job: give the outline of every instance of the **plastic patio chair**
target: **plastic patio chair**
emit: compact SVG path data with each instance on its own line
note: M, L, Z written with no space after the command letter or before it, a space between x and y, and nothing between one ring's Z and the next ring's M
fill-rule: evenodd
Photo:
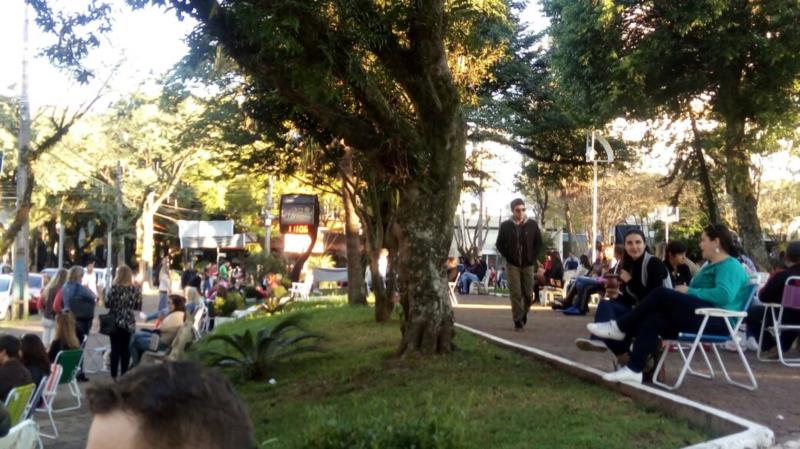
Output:
M75 397L77 403L75 406L52 409L52 412L60 412L79 409L81 406L81 399L82 395L76 378L82 358L82 349L72 349L70 350L62 350L57 355L54 363L60 365L62 369L62 373L59 380L58 385L67 385L71 394Z
M145 351L141 356L140 364L156 364L171 361L175 361L183 359L187 346L193 342L194 332L191 321L187 321L181 327L171 344L166 350L158 351Z
M33 420L27 419L13 426L5 437L0 438L0 449L33 449L38 445L41 449L42 445L38 437L38 426Z
M44 387L41 396L41 407L37 405L33 411L47 413L50 424L53 430L53 434L48 434L40 431L40 436L47 438L54 439L58 438L59 433L53 417L53 403L57 393L59 382L62 376L63 366L54 362L51 366L51 374L44 381Z
M704 317L697 333L680 333L677 340L667 342L667 348L663 351L653 374L653 383L669 390L674 390L680 387L687 373L707 379L713 379L715 375L704 345L710 346L714 353L727 382L739 387L752 391L757 389L757 382L741 347L738 343L738 331L744 319L747 315L747 311L757 292L758 284L749 284L742 288L748 289L748 296L741 310L734 311L718 308L698 308L695 313ZM719 353L717 346L734 340L740 360L748 375L749 383L734 381L730 376ZM676 348L684 362L675 384L670 385L658 380L671 348ZM718 335L706 334L705 329L710 317L719 317L724 319L728 331L727 335ZM698 350L702 355L708 371L702 372L692 369L691 364L693 357ZM684 345L688 345L689 351L686 355Z
M21 422L24 418L28 409L28 406L36 388L36 384L30 383L25 385L19 386L11 389L6 397L5 404L12 426L14 426Z
M787 324L783 322L784 309L789 309L800 310L800 276L790 276L785 283L781 303L763 303L764 311L758 343L757 359L763 362L774 362L778 361L788 367L796 367L800 366L800 358L786 358L780 340L781 332L786 331L800 331L800 325L796 324ZM761 348L765 332L765 330L773 335L776 341L778 356L778 360L774 360L763 357ZM767 313L771 314L773 326L767 326Z
M452 306L458 305L458 301L456 293L456 289L462 273L458 272L456 279L452 282L448 282L449 296Z

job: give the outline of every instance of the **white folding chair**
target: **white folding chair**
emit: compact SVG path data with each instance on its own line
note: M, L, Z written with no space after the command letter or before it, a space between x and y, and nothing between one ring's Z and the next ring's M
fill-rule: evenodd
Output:
M308 300L313 282L313 277L309 272L305 278L303 282L293 282L289 291L290 296L294 299L294 298L298 298L301 300Z
M459 271L456 278L453 282L448 282L449 296L452 306L458 305L458 301L455 289L458 285L458 281L460 280L461 274Z
M53 403L57 393L59 383L62 373L62 366L53 362L51 366L51 374L43 381L44 385L41 396L41 408L36 403L34 411L46 413L51 426L53 430L52 434L45 433L40 430L40 436L51 439L56 439L59 435L58 430L53 417Z
M734 311L718 308L698 308L695 313L704 317L697 333L680 333L677 340L667 342L653 374L653 383L669 390L674 390L680 387L687 373L707 379L713 379L715 374L704 346L709 345L714 353L727 382L751 391L757 389L757 382L741 347L738 343L738 330L747 314L747 310L756 294L758 289L758 284L749 284L743 288L748 289L747 298L741 310ZM730 376L719 353L717 346L734 340L740 360L748 375L749 383L734 381ZM683 360L682 368L675 383L671 385L657 380L659 375L672 348L675 348ZM712 335L705 332L708 321L713 317L723 318L728 331L727 335ZM709 371L703 372L694 370L691 366L694 355L699 350ZM689 351L686 355L684 345L688 345Z
M800 324L787 324L783 322L783 317L785 309L800 310L800 276L790 276L785 283L781 303L763 303L764 311L758 342L759 347L757 353L758 360L765 362L773 362L778 361L788 367L796 367L800 366L800 358L786 358L780 340L781 332L786 331L800 331ZM763 340L765 334L765 330L771 334L775 338L778 355L778 360L774 360L763 357L761 348ZM773 324L772 326L767 326L767 314L769 313Z
M0 449L32 449L38 446L42 447L41 443L38 437L38 425L32 420L28 419L22 421L10 429L8 434L4 437L0 438Z

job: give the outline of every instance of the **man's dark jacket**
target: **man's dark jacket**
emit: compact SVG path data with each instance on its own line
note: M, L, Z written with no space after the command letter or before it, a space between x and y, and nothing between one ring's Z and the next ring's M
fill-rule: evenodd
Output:
M524 223L518 226L510 219L503 222L500 226L496 244L497 249L509 264L522 268L532 266L536 264L536 256L539 252L542 243L542 239L538 224L534 220L527 218Z

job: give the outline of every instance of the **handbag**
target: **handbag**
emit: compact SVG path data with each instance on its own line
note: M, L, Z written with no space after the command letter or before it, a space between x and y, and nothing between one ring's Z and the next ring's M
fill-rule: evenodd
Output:
M100 333L106 335L110 335L116 330L116 326L114 317L110 314L102 314L98 316L100 325Z

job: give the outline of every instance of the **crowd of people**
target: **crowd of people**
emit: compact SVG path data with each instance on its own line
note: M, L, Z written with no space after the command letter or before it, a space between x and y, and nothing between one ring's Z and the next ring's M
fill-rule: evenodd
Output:
M676 339L679 333L697 332L704 317L694 312L701 308L720 308L733 311L742 310L748 302L756 270L755 265L745 254L736 238L724 225L717 224L704 227L699 244L703 263L700 267L687 257L687 244L674 240L665 245L663 259L653 254L642 231L635 228L625 233L622 243L613 247L613 255L602 252L591 265L587 254L576 258L572 253L562 262L557 251L547 252L541 267L536 271L537 262L532 256L541 252L541 239L536 222L526 216L524 202L516 198L511 204L512 218L501 224L496 246L508 265L510 297L514 329L523 332L531 305L540 286L563 287L566 282L566 296L551 306L567 315L586 315L592 295L600 297L593 321L586 326L591 336L576 338L575 343L580 350L611 352L619 369L603 377L609 381L641 382L651 374L660 351L662 339ZM776 268L758 293L758 300L747 310L746 329L751 349L769 350L778 346L784 352L790 349L800 333L783 331L779 342L770 334L758 335L765 314L763 303L781 303L787 278L800 275L800 241L790 242L781 258L785 265ZM711 317L705 327L708 333L725 335L729 332L723 318ZM785 309L782 319L785 324L800 324L800 313L793 309Z

